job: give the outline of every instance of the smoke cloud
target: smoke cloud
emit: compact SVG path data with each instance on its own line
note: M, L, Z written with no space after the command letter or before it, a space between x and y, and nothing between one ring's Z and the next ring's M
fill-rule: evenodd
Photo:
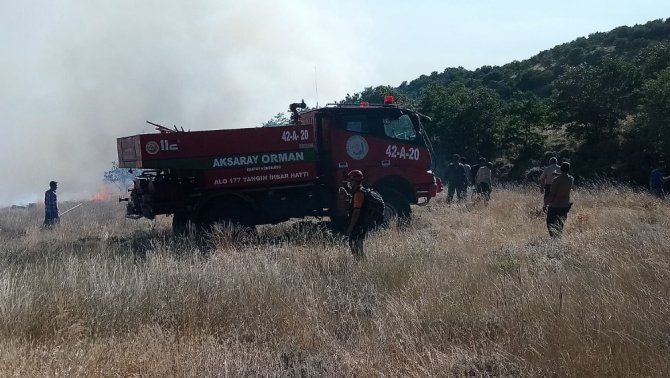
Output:
M0 58L0 127L2 131L0 170L0 206L41 201L50 180L58 180L60 200L89 198L100 188L102 175L116 159L116 137L154 131L143 121L148 120L168 126L175 125L192 130L258 126L303 97L310 107L316 105L316 81L321 104L343 98L347 91L358 91L375 79L369 69L375 65L356 35L364 30L352 26L352 20L329 16L327 7L316 7L297 1L204 1L182 2L152 1L82 1L63 4L56 2L5 2L0 7L0 45L8 47Z
M511 2L425 0L420 2L333 0L248 0L136 1L126 0L0 1L0 176L0 206L40 201L50 179L59 181L59 200L88 199L99 190L103 173L116 159L116 138L154 131L144 120L196 130L258 126L303 97L310 106L339 100L368 86L395 85L445 67L462 66L471 70L483 65L499 65L528 58L542 50L596 32L668 16L670 2L659 0L639 0L633 8L628 1L609 0L549 2L515 0Z

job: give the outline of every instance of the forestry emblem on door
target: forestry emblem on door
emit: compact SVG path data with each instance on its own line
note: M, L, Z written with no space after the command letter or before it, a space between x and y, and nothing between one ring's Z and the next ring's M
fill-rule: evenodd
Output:
M346 150L348 155L352 158L356 160L363 160L368 153L369 147L367 141L362 136L358 135L353 135L349 137L346 143Z

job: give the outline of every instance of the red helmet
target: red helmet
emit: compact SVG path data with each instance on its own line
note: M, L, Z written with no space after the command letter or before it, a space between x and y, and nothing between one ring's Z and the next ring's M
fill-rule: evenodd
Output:
M362 182L364 178L364 177L363 173L359 170L351 170L347 175L347 179L351 181L358 182Z

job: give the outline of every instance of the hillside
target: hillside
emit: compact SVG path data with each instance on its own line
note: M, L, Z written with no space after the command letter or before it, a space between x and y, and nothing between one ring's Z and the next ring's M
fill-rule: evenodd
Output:
M356 263L344 242L323 231L317 223L288 223L260 229L259 238L242 244L232 244L225 229L216 234L206 254L197 242L169 237L169 218L155 222L125 220L122 206L112 202L85 203L81 211L66 217L54 231L39 231L42 208L0 210L0 370L6 376L209 376L213 375L330 376L663 376L670 368L670 341L668 332L670 279L670 208L667 203L624 187L578 188L562 240L549 240L540 208L541 195L535 187L495 188L490 205L447 205L443 196L415 211L417 218L406 231L384 230L366 241L368 261Z
M529 168L545 163L546 155L558 155L573 162L578 176L587 177L602 176L644 184L651 165L661 159L670 160L670 102L670 19L651 21L643 25L623 26L607 32L598 32L552 48L523 61L517 61L501 66L484 66L472 71L459 67L425 75L397 87L381 86L348 96L343 102L356 102L362 99L379 103L385 93L393 93L399 102L417 109L435 120L427 126L436 143L438 164L453 153L462 154L473 160L480 156L496 159L499 175L511 179L523 179Z

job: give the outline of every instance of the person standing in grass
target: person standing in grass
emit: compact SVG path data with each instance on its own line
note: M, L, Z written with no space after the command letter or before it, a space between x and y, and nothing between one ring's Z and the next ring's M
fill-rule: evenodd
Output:
M453 201L454 193L459 201L465 199L465 195L464 190L467 186L465 167L463 165L460 160L460 156L456 154L453 156L453 160L447 168L446 174L448 187L447 198L447 202L449 203Z
M460 157L459 161L462 165L464 169L465 175L465 179L463 191L463 197L467 199L467 195L468 187L474 185L474 181L472 179L471 167L467 162L466 158L464 157Z
M57 188L57 182L52 180L49 184L50 188L45 193L45 211L44 228L51 228L59 222L59 212L56 192Z
M570 164L564 161L560 166L560 173L556 176L552 182L548 199L547 213L546 222L549 233L551 237L560 237L562 233L564 224L568 214L572 206L570 199L570 195L574 181L574 177L569 174Z
M539 179L544 191L543 204L543 211L546 211L548 204L548 200L551 186L552 182L555 177L555 173L560 173L560 167L557 163L557 157L551 157L549 161L549 165L543 169L543 171Z
M651 193L657 197L663 199L665 198L664 184L670 177L670 176L664 177L663 174L663 169L665 165L664 161L659 161L655 168L651 171L650 176L650 180L649 185Z
M476 175L475 182L476 187L478 195L481 196L488 203L492 189L492 166L493 166L491 162L487 162L487 163L479 168Z
M480 194L479 193L476 184L475 185L476 180L476 176L479 169L480 168L486 164L486 160L483 156L478 159L478 162L471 167L471 178L470 178L473 184L473 197Z
M352 170L347 175L346 183L349 190L349 195L351 195L351 207L348 226L345 233L348 237L349 243L353 256L357 259L364 259L363 241L367 235L368 229L364 221L362 211L365 199L362 183L364 176L360 170Z

